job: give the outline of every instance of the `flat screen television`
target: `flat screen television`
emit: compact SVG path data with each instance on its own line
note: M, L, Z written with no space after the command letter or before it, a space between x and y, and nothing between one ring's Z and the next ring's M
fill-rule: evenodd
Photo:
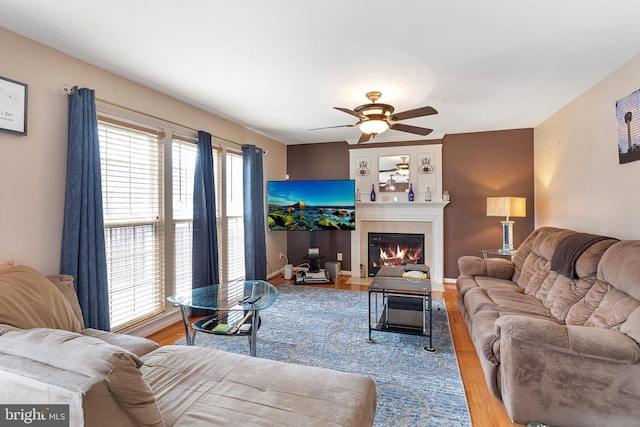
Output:
M288 181L267 181L268 229L272 231L324 231L328 230L343 231L350 231L355 230L355 180L290 180Z

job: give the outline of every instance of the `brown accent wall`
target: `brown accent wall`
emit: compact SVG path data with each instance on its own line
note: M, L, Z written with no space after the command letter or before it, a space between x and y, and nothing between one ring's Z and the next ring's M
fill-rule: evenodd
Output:
M444 278L454 278L458 277L457 259L464 255L481 255L479 249L498 248L501 244L501 218L486 216L486 198L496 196L515 196L527 198L527 218L514 218L514 239L517 247L534 228L533 207L534 188L533 165L533 129L510 130L448 135L441 139L426 142L443 144L443 188L451 193L451 203L445 208L444 233ZM349 179L349 149L360 147L351 146L345 142L316 143L287 146L287 172L291 180L314 179ZM316 232L316 241L324 260L336 260L336 252L343 252L342 270L351 270L350 250L350 232ZM290 263L297 265L306 261L303 257L307 252L310 241L310 232L287 232L287 254ZM400 147L425 143L425 141L374 145L378 147L393 145Z
M503 218L486 216L486 197L508 196L527 197L527 216L523 218L514 218L514 241L516 248L534 228L534 211L533 207L534 195L533 129L509 130L448 135L443 138L443 188L451 193L451 202L444 210L444 278L456 278L459 273L457 263L459 257L465 255L476 255L481 256L480 249L501 247L502 231L500 222Z
M314 144L291 145L287 146L287 171L290 180L333 179L349 179L349 145L345 142L331 142ZM351 233L342 231L322 231L314 233L317 245L324 257L320 263L320 268L324 267L324 261L336 261L337 252L343 252L342 270L351 270ZM291 264L297 265L308 261L303 258L310 246L311 232L287 232L287 255Z

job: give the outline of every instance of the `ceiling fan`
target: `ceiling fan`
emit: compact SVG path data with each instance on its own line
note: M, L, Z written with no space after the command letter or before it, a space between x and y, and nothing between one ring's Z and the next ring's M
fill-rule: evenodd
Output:
M349 125L343 125L312 129L311 130L334 128L359 126L362 134L357 143L361 143L365 142L379 134L391 129L425 136L432 132L432 129L397 123L391 123L398 121L437 114L438 113L433 107L429 106L423 107L394 114L394 106L375 102L381 97L381 92L373 91L366 94L371 103L358 106L351 110L347 108L335 107L333 108L359 118L359 122Z

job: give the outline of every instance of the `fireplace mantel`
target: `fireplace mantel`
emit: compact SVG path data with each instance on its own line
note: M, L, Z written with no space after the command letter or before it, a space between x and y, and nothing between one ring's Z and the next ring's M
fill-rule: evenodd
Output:
M384 219L391 220L409 220L409 218L416 218L412 220L425 221L425 214L429 217L436 216L442 216L444 207L450 202L413 202L403 201L401 202L356 202L357 215L357 219L378 220Z
M352 276L360 276L360 264L366 265L367 252L362 250L363 242L367 242L367 236L362 234L368 232L369 224L388 224L402 229L406 232L415 232L415 228L429 227L430 232L425 232L425 249L429 249L425 262L430 265L432 281L436 283L443 283L443 261L444 247L443 243L444 209L449 202L401 202L356 202L356 231L352 232L351 252L352 270ZM432 242L429 246L426 242Z

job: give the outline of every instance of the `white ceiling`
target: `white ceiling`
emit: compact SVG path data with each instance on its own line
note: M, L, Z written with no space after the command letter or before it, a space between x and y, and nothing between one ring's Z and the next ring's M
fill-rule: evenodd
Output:
M324 0L318 3L296 0L134 0L89 1L85 0L0 0L0 26L288 144L354 140L360 135L356 127L311 131L307 129L354 123L357 119L331 107L353 108L368 102L364 94L375 89L382 92L381 102L395 106L397 112L431 104L440 114L401 122L435 129L428 140L454 133L534 127L640 52L640 0L404 0L395 2L376 0ZM415 135L390 130L373 141L417 139Z

